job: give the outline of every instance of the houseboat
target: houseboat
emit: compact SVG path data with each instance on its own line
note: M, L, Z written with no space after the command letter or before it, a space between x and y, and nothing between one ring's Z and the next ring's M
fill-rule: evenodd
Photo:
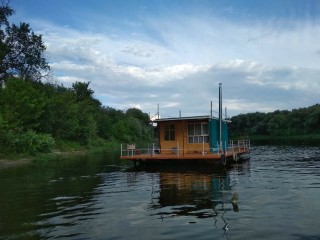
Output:
M233 161L237 161L245 154L247 155L250 151L250 140L246 139L234 141L229 139L228 132L228 124L230 121L226 119L222 119L222 115L221 84L219 90L219 118L212 117L212 109L210 115L204 116L179 117L175 118L158 118L152 121L157 128L158 142L144 146L138 146L134 144L121 145L121 159L133 161L135 164L139 163L180 162L189 163L193 162L204 163L217 163L225 165L229 162Z

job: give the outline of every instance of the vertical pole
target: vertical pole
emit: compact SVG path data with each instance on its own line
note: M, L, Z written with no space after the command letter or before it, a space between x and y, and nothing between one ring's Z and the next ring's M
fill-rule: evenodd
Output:
M131 144L132 148L131 146L131 156L133 156L133 144Z
M222 83L219 83L219 144L221 148L222 146Z
M177 142L177 155L179 158L179 142Z
M227 107L225 107L225 119L227 119Z
M151 156L154 156L154 150L155 152L154 144L153 142L152 147L152 151Z
M234 151L234 147L233 140L231 141L232 151Z
M211 100L210 113L211 119L213 114L212 107L212 102Z
M204 136L201 138L203 138L202 145L202 155L204 156L205 155L204 146Z
M157 119L160 119L159 106L159 104L157 104Z
M225 140L225 152L227 155L227 142Z

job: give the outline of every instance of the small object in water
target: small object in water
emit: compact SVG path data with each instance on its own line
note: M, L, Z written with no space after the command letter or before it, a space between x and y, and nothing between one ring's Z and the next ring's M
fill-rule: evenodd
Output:
M223 230L228 231L229 229L229 224L227 223L223 228Z
M238 201L238 193L236 192L234 192L233 196L230 202L231 202L231 203L233 207L234 212L239 212Z

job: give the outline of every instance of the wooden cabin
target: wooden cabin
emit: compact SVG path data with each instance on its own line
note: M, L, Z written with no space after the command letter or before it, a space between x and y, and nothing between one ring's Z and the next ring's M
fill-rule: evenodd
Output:
M159 146L161 150L161 153L165 153L177 151L179 148L179 154L203 153L212 152L217 152L217 148L219 148L219 119L213 117L207 116L199 116L195 117L187 117L173 118L159 119L154 121L158 126L158 132ZM224 143L228 142L228 129L227 122L223 120L222 125L222 142ZM220 148L225 149L225 145Z
M194 161L208 163L220 162L225 165L228 160L232 160L237 161L240 156L250 151L250 140L230 141L228 137L228 121L222 119L222 85L220 82L219 87L219 118L216 118L211 115L207 116L182 117L174 118L159 118L153 121L157 125L158 133L158 143L154 143L150 144L146 147L141 147L134 144L121 145L121 159L131 160L135 163L140 162L169 162L173 161L188 162ZM211 104L211 114L212 112L212 102ZM158 114L159 117L159 109Z
M121 159L131 160L135 162L153 162L176 161L180 161L189 162L193 161L210 163L222 161L225 165L228 159L237 161L240 156L245 153L248 153L250 149L250 144L249 140L230 141L228 135L228 120L221 120L221 140L220 137L220 123L219 119L211 116L195 116L193 117L163 118L152 121L157 125L158 139L157 143L150 144L147 146L137 146L134 144L128 144L121 147Z

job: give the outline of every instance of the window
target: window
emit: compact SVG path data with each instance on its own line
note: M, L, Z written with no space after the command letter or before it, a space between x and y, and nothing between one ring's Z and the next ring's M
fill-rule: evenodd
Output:
M208 127L208 123L192 123L188 124L188 142L191 143L207 143L209 142Z
M175 125L173 124L167 124L169 125L165 125L164 136L164 140L167 141L174 141L175 139Z

